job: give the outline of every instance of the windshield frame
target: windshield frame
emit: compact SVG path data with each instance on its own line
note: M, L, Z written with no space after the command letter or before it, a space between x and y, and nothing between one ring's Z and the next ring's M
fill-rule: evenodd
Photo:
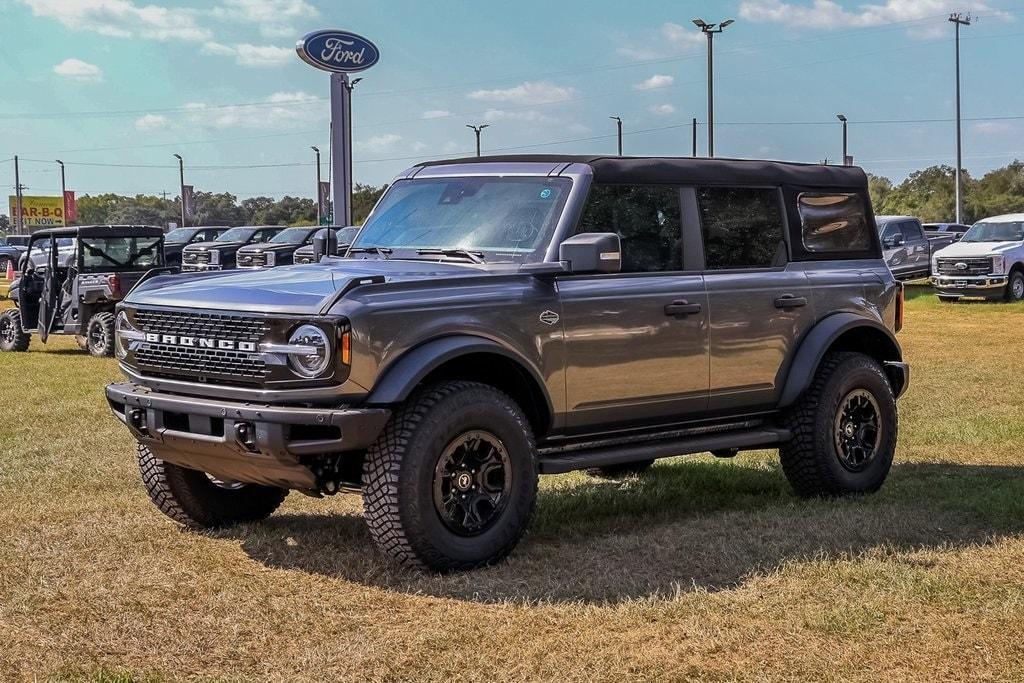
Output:
M982 220L971 226L964 234L959 241L961 243L991 243L1020 242L1024 241L1024 221L988 221ZM980 233L984 230L989 228L1006 226L1007 229L1016 229L1016 237L1005 239L971 239L972 233L976 232Z

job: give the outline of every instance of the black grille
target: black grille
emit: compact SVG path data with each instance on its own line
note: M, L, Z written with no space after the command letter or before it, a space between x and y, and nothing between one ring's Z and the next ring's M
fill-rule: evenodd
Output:
M937 266L938 274L954 276L972 276L987 275L991 273L992 269L992 259L988 257L954 258L938 258ZM958 264L966 264L967 268L958 268Z
M260 267L266 266L267 262L267 255L263 252L257 252L238 256L238 264L243 266Z
M141 365L168 373L186 375L192 377L214 374L244 380L256 381L265 379L269 372L265 362L258 353L223 349L215 349L150 342L141 342L135 350L135 359ZM135 310L133 324L142 332L238 342L251 342L257 344L267 336L271 327L265 319L251 317L208 313L192 313L152 310Z
M209 251L202 251L194 254L194 262L202 264L209 264L211 259Z
M296 254L295 259L296 264L309 264L314 263L314 256L310 254L310 255L303 254L301 255Z
M185 251L183 255L183 263L197 263L197 253L195 252Z

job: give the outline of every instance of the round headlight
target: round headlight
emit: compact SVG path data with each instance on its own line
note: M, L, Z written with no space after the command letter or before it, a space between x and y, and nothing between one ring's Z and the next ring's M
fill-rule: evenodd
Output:
M127 356L128 350L128 341L125 332L134 331L133 327L130 323L125 312L120 311L115 320L115 332L114 339L116 356L123 361Z
M310 353L306 354L293 353L289 355L289 364L294 372L305 378L313 378L321 374L327 369L330 359L330 341L326 333L317 326L306 324L300 326L293 331L289 339L289 345L309 347Z

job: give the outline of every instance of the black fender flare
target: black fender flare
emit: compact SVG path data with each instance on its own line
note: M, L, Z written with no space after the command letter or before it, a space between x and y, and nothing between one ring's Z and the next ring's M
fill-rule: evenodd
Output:
M520 355L493 340L473 335L461 334L437 338L419 345L408 351L385 369L366 399L366 404L377 405L395 404L405 400L411 393L431 372L450 360L476 353L489 353L507 358L523 370L539 389L547 404L548 415L553 415L551 400L544 382L534 367Z
M781 408L791 406L809 387L824 356L837 340L845 334L859 328L865 328L881 335L888 343L886 348L875 349L873 355L882 362L902 363L902 351L894 334L880 322L849 312L840 312L828 316L817 323L804 337L795 355L789 370L779 404ZM901 387L896 387L896 394L901 393Z

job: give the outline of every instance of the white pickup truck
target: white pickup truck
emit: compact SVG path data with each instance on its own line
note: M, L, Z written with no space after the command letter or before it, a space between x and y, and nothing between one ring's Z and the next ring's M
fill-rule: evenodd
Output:
M991 300L1024 301L1024 212L987 218L975 224L959 241L936 252L933 256L931 281L941 301L955 301L963 297L979 297Z

